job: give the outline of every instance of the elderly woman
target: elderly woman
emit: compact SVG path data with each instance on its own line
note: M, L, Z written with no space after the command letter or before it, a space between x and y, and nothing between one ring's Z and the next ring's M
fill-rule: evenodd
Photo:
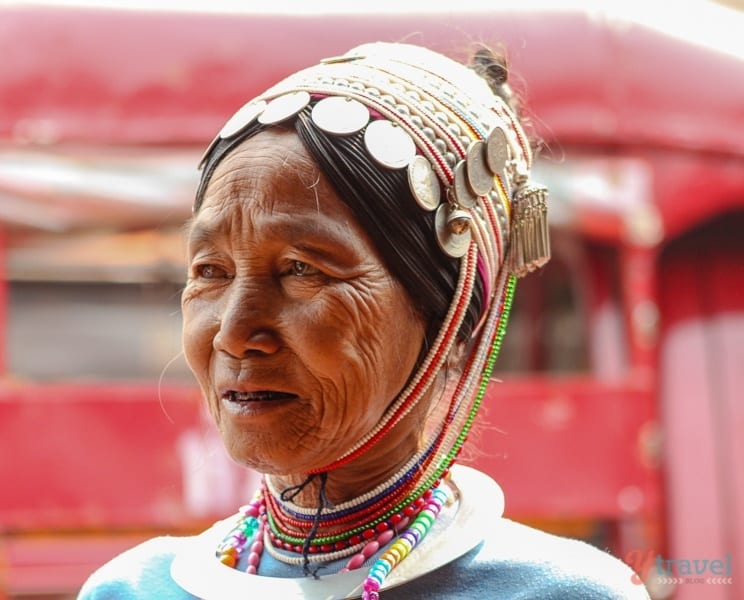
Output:
M262 487L235 514L194 538L156 538L114 559L89 579L80 598L379 598L648 598L625 565L586 544L545 534L502 518L502 495L494 482L476 470L453 467L483 399L503 336L517 278L547 261L546 190L530 182L531 150L513 107L504 66L482 51L468 68L427 50L407 45L369 44L295 74L245 105L228 121L205 154L188 240L189 272L183 299L184 353L233 460L264 473Z

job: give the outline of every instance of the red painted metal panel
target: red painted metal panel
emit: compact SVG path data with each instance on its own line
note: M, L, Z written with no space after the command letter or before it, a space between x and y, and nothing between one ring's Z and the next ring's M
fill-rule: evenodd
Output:
M505 488L507 515L522 517L622 518L658 510L660 501L655 472L643 443L646 429L650 423L652 398L647 388L630 384L601 384L589 378L569 378L563 379L533 378L517 380L510 377L504 384L492 383L480 418L481 422L469 443L473 447L465 452L465 461L474 463L492 475Z
M733 560L733 585L705 587L705 597L711 600L741 598L744 594L744 580L736 575L744 572L744 447L744 405L741 400L744 383L744 242L740 236L744 219L740 213L672 244L662 256L660 281L664 334L660 363L662 414L665 422L670 556L675 559L723 559L728 552ZM701 598L698 586L684 585L677 590L676 600Z
M3 333L5 329L5 323L7 323L8 293L6 270L6 256L7 252L6 235L4 226L0 223L0 328L0 366L0 377L4 376L6 372L6 356L5 337Z
M94 534L86 536L60 533L0 538L0 599L4 598L2 592L3 588L9 590L18 595L30 595L59 594L66 591L75 593L91 573L113 557L152 536L152 533L119 533ZM4 569L3 564L11 566Z
M638 24L576 12L495 11L479 14L449 12L445 14L288 16L284 15L217 15L98 10L3 7L0 55L14 57L0 64L0 137L42 141L69 140L128 143L205 143L234 109L279 78L323 57L336 55L359 43L377 40L412 41L464 58L476 41L504 45L509 51L518 88L523 88L540 135L564 143L651 145L743 154L744 142L736 127L744 120L744 82L741 58L686 42Z
M224 473L224 459L201 413L197 391L186 388L169 387L158 389L155 385L133 386L68 384L64 385L3 385L0 389L0 439L5 450L0 455L0 481L5 482L0 500L0 531L20 531L173 528L192 527L233 510L234 498L245 482Z
M214 468L238 471L237 467L224 467L220 452L191 461L185 444L194 439L216 440L212 427L202 416L195 389L99 385L33 385L1 390L0 403L0 436L4 447L14 451L0 453L0 479L13 484L5 487L0 502L0 527L6 531L70 529L162 528L195 526L232 509L239 489L249 494L250 474L245 481L229 482L211 502L196 502L185 487L192 470ZM639 438L648 418L647 391L624 386L598 385L587 378L560 382L524 380L492 385L484 412L487 423L470 443L474 449L474 461L509 488L510 513L523 515L616 516L625 513L619 498L629 485L639 487L644 497L643 506L655 507L658 498L646 491L649 473L644 464ZM525 473L540 473L540 477L525 477Z

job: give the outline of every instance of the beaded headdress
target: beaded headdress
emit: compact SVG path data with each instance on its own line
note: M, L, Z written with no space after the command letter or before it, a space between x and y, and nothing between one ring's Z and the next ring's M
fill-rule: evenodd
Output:
M370 531L395 521L435 486L456 459L483 398L503 335L516 279L544 265L550 257L547 223L547 189L529 181L532 155L528 140L511 107L474 71L429 50L409 45L376 43L359 46L342 56L325 59L320 63L290 76L240 108L221 130L202 158L203 174L194 209L198 210L210 177L220 160L257 129L288 122L309 109L313 125L333 138L363 134L364 149L370 161L386 169L406 171L411 193L424 219L433 219L433 230L440 252L460 261L459 277L446 317L418 369L375 427L333 462L314 472L321 475L355 459L374 445L426 396L453 348L478 281L485 295L480 320L472 332L469 354L433 428L417 454L395 475L393 483L380 486L349 506L328 507L322 517L337 521L352 510L368 511ZM315 532L319 516L290 502L280 507L278 491L269 489L268 502L276 513L284 510L294 518L294 535L273 522L271 538L285 549L300 551L312 562L329 544L337 554L358 552L365 528L350 529L342 539L311 539L298 533L302 520Z

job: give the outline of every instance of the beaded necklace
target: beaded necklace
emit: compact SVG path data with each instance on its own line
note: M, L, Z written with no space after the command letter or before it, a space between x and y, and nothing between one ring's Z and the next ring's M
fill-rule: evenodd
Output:
M426 492L417 504L415 512L397 522L395 527L382 530L350 548L352 555L340 572L346 572L358 569L396 537L392 545L374 562L364 583L364 599L374 600L379 594L379 589L388 573L415 548L426 536L449 496L444 486L440 485ZM266 549L275 559L292 564L301 564L303 557L288 557L274 548L274 541L267 535L265 503L262 496L239 509L235 524L217 548L217 556L223 564L236 568L245 555L244 571L249 574L257 574L262 553ZM317 558L325 562L332 562L350 554L346 548L335 552L327 552ZM285 551L293 548L283 547Z

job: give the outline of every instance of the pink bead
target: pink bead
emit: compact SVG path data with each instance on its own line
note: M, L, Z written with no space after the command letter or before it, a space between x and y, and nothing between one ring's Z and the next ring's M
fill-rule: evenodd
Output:
M255 575L256 573L257 575L257 567L252 565L248 565L245 570L246 573Z
M372 556L379 550L380 546L379 542L375 540L365 545L361 552L361 553L366 559Z
M257 517L259 516L259 503L251 503L240 508L240 512L246 516Z
M377 541L380 546L384 546L394 537L395 533L393 530L388 530L377 537Z
M259 565L260 561L260 556L259 554L255 552L251 552L248 557L247 561L248 565L256 567Z
M350 571L350 569L349 567L345 567L341 569L340 568L339 573L345 573Z
M258 540L251 545L251 552L254 552L258 554L261 554L263 550L264 546L262 541Z
M348 562L346 567L350 570L354 570L360 568L364 563L367 557L362 554L355 554Z

